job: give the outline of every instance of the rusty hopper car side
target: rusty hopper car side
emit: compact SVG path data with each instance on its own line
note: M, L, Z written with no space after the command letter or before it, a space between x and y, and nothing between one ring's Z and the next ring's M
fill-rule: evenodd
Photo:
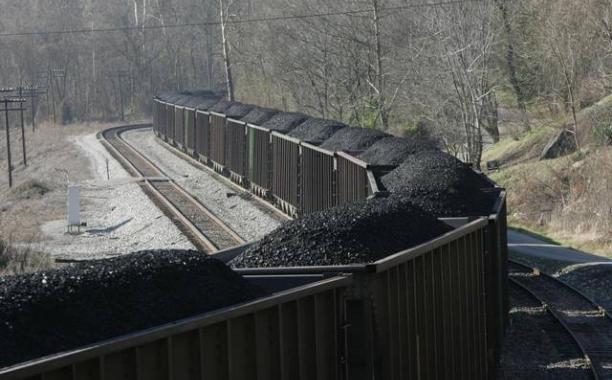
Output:
M272 162L273 158L272 149L272 132L287 133L304 121L307 117L303 114L279 112L272 116L265 122L256 124L252 123L247 124L248 165L247 172L251 187L251 191L263 197L268 197L272 188Z
M300 159L300 141L285 135L277 132L272 132L272 190L274 199L279 208L288 214L293 216L297 215L300 201L299 196L299 187L300 169L299 165Z
M344 346L341 329L344 318L343 298L351 279L339 276L322 280L277 293L272 296L233 306L78 349L36 360L0 370L0 379L52 379L63 380L86 379L108 380L123 379L240 379L258 378L263 379L307 379L338 380L345 379L341 356Z
M196 155L201 161L206 163L210 154L210 113L207 111L198 109L196 112L195 142L195 147Z
M324 210L333 207L337 204L336 200L335 161L334 152L323 149L307 143L301 143L300 168L300 200L301 210L304 214Z
M230 178L236 183L243 184L246 172L246 126L244 122L229 117L226 121L226 137L225 141L226 145L225 151L226 157L226 165L230 172Z
M364 201L370 196L374 194L377 190L376 182L373 174L370 170L369 165L365 162L343 152L336 152L336 159L337 169L336 174L337 204L340 205L348 203Z
M255 276L330 275L336 273L351 273L353 280L346 299L348 378L357 380L434 378L441 379L491 379L494 373L487 363L487 335L493 333L486 321L485 258L488 254L487 235L487 218L480 219L461 225L453 231L417 246L387 257L373 263L338 266L271 268L240 268L235 270L244 275Z

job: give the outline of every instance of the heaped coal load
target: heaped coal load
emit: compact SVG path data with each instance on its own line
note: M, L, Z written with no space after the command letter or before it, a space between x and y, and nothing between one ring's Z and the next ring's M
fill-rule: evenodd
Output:
M333 151L337 151L356 152L365 150L381 139L390 135L378 130L353 127L347 127L339 130L328 139L323 142L320 146L322 148Z
M232 106L225 110L224 114L229 118L240 120L248 114L255 106L254 105L239 103L241 102L235 102Z
M372 165L385 166L392 166L399 165L411 155L418 152L428 150L433 150L437 148L430 142L417 140L409 138L391 137L387 137L377 141L370 147L358 156L358 158Z
M279 112L278 110L256 106L245 116L240 120L246 123L248 123L259 126L270 119Z
M191 108L196 108L204 110L208 110L209 109L213 106L219 101L219 97L217 96L193 96L188 105Z
M316 118L309 118L290 132L287 135L314 145L319 145L329 138L340 129L347 127L348 126L343 123L331 120Z
M263 127L273 131L277 131L281 133L286 133L292 130L305 121L309 117L303 114L297 113L279 112L270 119L262 124L260 125Z
M236 103L225 99L221 99L210 109L212 112L221 113L226 113L224 112Z
M231 261L230 265L238 268L261 267L277 267L341 265L372 262L387 256L412 247L442 235L452 229L431 215L408 202L394 199L378 199L360 203L356 203L311 214L285 224L266 236L242 254Z
M262 291L255 288L221 262L196 251L152 251L131 254L122 257L76 264L60 269L24 275L0 277L0 367L83 346L114 337L159 325L256 298L263 295Z
M387 190L393 193L393 197L407 199L427 211L438 217L484 216L491 214L495 199L495 194L483 192L482 188L492 188L492 185L479 174L454 157L440 151L439 150L418 152L412 155L393 171L383 177L381 181Z

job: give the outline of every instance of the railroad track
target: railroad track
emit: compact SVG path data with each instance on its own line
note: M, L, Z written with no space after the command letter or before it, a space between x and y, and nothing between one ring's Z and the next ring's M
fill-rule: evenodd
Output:
M130 130L150 127L150 123L117 127L103 131L99 136L102 142L112 154L132 176L140 179L140 183L144 191L153 201L175 224L189 239L200 250L210 253L229 248L245 243L243 239L201 203L170 178L157 166L121 137L122 133Z
M612 318L606 311L581 292L568 284L538 270L510 260L509 265L509 278L512 285L519 287L538 300L542 305L571 335L588 362L594 379L612 379Z

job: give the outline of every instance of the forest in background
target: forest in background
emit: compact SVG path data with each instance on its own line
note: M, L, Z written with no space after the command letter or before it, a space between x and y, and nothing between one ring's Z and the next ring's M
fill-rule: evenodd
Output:
M383 129L399 134L410 132L434 134L448 151L476 164L480 161L482 142L498 142L501 125L508 128L501 133L518 134L531 128L533 118L568 119L568 130L577 133L577 139L611 138L609 129L583 135L575 114L610 92L612 40L612 0L534 0L299 0L27 0L5 4L0 19L0 87L16 86L21 83L47 85L51 101L40 100L41 115L50 115L52 107L60 120L108 120L118 116L123 98L128 112L136 116L149 113L151 96L161 91L192 88L211 88L227 92L226 75L229 67L232 79L231 88L237 100L336 119L355 125Z
M414 134L436 139L446 151L478 166L494 160L503 168L491 176L509 191L510 222L555 235L564 241L604 253L612 249L612 146L612 0L162 0L26 0L4 4L0 19L0 87L34 85L47 90L37 99L38 118L57 122L118 120L122 107L130 120L150 116L151 97L167 90L210 88L240 101L339 120L357 126L376 128L398 135ZM575 146L574 153L550 160L540 160L543 149L559 131L566 131Z

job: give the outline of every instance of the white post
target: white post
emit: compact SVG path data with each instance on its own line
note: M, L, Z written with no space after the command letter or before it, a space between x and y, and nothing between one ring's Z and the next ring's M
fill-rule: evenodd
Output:
M80 185L68 185L68 205L67 203L68 226L69 232L71 228L78 225L80 229L81 222L80 215Z

